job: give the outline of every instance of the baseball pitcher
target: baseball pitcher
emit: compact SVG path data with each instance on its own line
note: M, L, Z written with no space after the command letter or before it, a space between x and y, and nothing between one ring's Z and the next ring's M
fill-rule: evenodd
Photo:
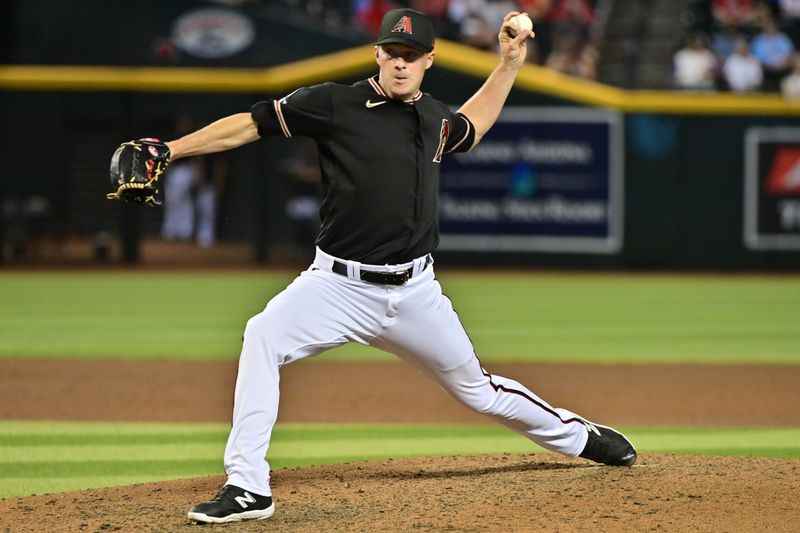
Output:
M211 501L193 506L187 517L202 524L268 518L274 513L266 455L278 411L280 367L351 341L393 353L428 376L455 399L551 451L616 466L632 466L638 457L631 443L618 431L590 422L569 411L553 407L517 381L490 373L482 366L461 323L435 277L432 254L438 243L436 204L440 160L448 154L466 151L476 145L496 121L526 55L526 43L534 34L510 12L499 31L499 63L480 89L456 112L420 89L425 73L435 61L434 27L427 15L407 8L386 13L374 51L378 74L349 86L331 83L300 88L282 98L256 103L249 112L231 115L167 144L150 138L123 144L112 159L112 181L117 190L108 196L155 206L159 201L159 179L169 161L227 150L270 136L310 136L317 144L323 184L320 228L314 262L246 324L236 385L232 427L224 456L227 483Z

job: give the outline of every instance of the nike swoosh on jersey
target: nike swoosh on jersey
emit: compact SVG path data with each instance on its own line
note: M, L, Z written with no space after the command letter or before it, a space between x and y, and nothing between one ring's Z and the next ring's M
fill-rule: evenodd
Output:
M367 108L372 108L386 103L388 101L384 100L385 101L372 102L371 100L367 100L365 104Z

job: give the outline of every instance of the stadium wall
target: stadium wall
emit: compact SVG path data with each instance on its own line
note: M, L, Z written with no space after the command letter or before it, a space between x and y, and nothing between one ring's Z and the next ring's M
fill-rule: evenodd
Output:
M794 270L800 267L800 247L794 244L800 225L785 227L788 239L776 241L747 238L746 216L749 199L746 139L755 129L799 128L800 108L773 95L696 95L624 90L569 78L531 65L523 70L507 106L602 107L620 113L624 126L624 202L622 247L616 253L474 252L440 253L443 263L649 269ZM90 235L135 226L139 236L156 235L160 220L158 210L130 210L105 201L108 158L120 140L147 135L170 136L174 116L189 112L200 123L246 109L257 100L284 95L294 87L327 79L349 82L366 76L374 70L368 47L349 48L352 42L324 37L317 40L316 49L336 50L336 54L268 68L252 68L257 52L233 70L219 65L110 67L98 65L104 55L78 68L28 65L24 62L48 57L6 49L7 64L0 67L0 122L3 177L0 199L44 196L53 206L52 232L62 236L72 234ZM231 172L221 210L220 237L226 240L255 243L258 258L270 258L269 250L289 237L283 207L287 191L283 159L287 151L286 140L271 140L242 148L230 154ZM437 44L437 65L429 72L423 89L454 105L466 101L495 63L492 55L442 41ZM272 25L260 45L268 51L271 41L296 32L290 25ZM757 206L775 208L775 201L798 202L798 191L786 190L783 199L756 198ZM24 21L31 16L19 3L16 16ZM0 236L9 232L0 226Z

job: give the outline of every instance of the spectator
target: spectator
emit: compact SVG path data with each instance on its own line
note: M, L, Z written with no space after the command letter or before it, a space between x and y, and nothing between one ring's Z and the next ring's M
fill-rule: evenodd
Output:
M753 28L757 14L756 6L754 0L713 0L711 7L712 15L715 22L719 27L732 26L739 29Z
M220 196L224 188L227 172L227 161L219 154L205 157L206 168L198 184L195 200L195 207L197 218L196 238L197 244L203 247L210 247L216 243L217 223L217 210Z
M770 18L773 19L779 19L780 15L779 0L759 0L755 7L756 11L756 14L754 22L757 28L762 26L765 21Z
M722 27L720 31L714 34L712 38L712 50L716 55L720 64L723 64L726 59L735 52L737 43L744 35L737 27L729 24Z
M800 0L780 0L780 15L783 21L784 26L795 47L800 46Z
M533 28L536 36L534 40L528 42L528 54L525 60L532 63L539 63L545 58L549 56L552 48L553 34L553 30L552 25L549 20L549 14L553 4L553 0L517 0L518 11L527 12L533 23Z
M193 197L194 188L200 178L202 160L184 162L177 162L169 167L165 177L164 186L164 201L163 218L161 232L163 238L168 240L189 241L194 235L195 208Z
M449 0L411 0L410 5L411 8L425 13L430 17L436 30L436 35L441 36L446 36L452 34L452 25L448 16Z
M597 78L597 66L599 59L599 53L596 47L590 44L587 44L582 47L577 61L575 65L575 75L584 79L591 79L593 80Z
M693 34L688 38L686 46L677 51L673 57L675 85L679 88L689 90L713 90L717 61L715 56L706 46L704 37L700 34Z
M516 3L512 0L488 0L486 11L481 14L493 30L495 37L503 23L506 14L517 9Z
M448 14L453 23L459 28L458 41L486 50L496 50L497 43L496 36L507 12L518 9L512 0L450 0Z
M568 30L569 28L578 27L587 37L594 18L594 13L592 5L586 0L556 0L548 14L548 21L558 28L558 31Z
M161 234L164 239L189 242L194 238L199 246L210 247L216 242L216 218L218 198L224 185L227 166L225 160L217 155L201 158L179 160L169 166L164 179L164 201ZM187 115L179 115L176 120L176 129L178 136L194 130L194 119Z
M534 23L534 31L536 31L536 27L537 21L544 21L552 8L553 2L552 0L518 0L517 2L518 10L527 13Z
M782 95L787 99L796 100L800 100L800 54L796 54L793 56L792 65L793 67L791 72L787 77L782 80L781 87Z
M447 17L447 13L449 5L449 0L413 0L409 3L411 8L425 13L434 20Z
M485 13L488 8L488 4L487 0L450 0L448 8L448 16L455 24L460 25L463 20L470 16L481 16L482 13Z
M780 9L781 17L788 18L795 18L800 17L800 0L779 0L779 5Z
M493 50L496 42L496 35L486 20L479 16L471 15L461 20L459 39L461 42L470 46L484 50Z
M454 23L459 25L468 17L479 17L484 19L492 30L496 38L496 36L506 14L510 11L516 10L516 4L510 0L450 0L448 11L449 17Z
M764 72L764 89L770 91L779 91L780 80L787 75L791 67L792 56L795 50L793 44L786 34L781 32L773 18L767 18L764 23L762 32L755 37L751 45L752 52L762 65Z
M376 38L379 32L381 21L385 13L399 7L391 0L354 0L353 10L355 23L372 38Z
M723 67L723 74L726 82L731 91L738 92L749 92L759 90L763 81L763 73L760 62L751 53L746 39L742 38L737 41L735 53L729 56L725 61Z
M163 238L169 240L190 241L194 234L195 208L193 194L194 188L201 179L202 171L202 159L177 161L169 167L164 177L164 197L163 218L161 232ZM180 115L176 118L175 127L176 133L180 136L184 135L194 129L194 121L189 115Z
M320 228L319 207L320 209L321 179L315 143L309 139L303 139L293 144L289 157L284 162L283 169L289 180L289 192L285 206L286 215L291 222L292 238L292 253L297 259L308 258L309 250L313 250L313 244Z
M556 39L552 53L547 57L546 67L571 75L587 79L596 79L596 72L597 54L595 49L587 44L581 32L577 27L570 32L560 36Z

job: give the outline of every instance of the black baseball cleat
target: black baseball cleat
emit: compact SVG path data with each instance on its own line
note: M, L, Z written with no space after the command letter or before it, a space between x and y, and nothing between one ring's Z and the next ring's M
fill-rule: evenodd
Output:
M259 520L268 518L272 516L275 508L271 497L258 495L232 485L225 485L217 494L212 501L199 504L192 507L188 513L188 518L198 523L219 523L234 522L246 520Z
M582 419L588 431L588 439L584 449L578 456L596 462L611 466L633 466L637 459L637 454L631 442L621 433L611 428L590 422Z

